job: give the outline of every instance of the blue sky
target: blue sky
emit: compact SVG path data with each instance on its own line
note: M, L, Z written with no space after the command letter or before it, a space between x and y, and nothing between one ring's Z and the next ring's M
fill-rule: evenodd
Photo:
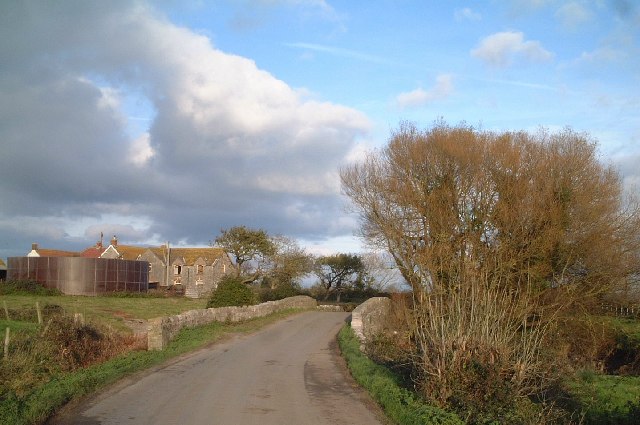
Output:
M221 229L241 224L293 237L313 252L359 251L356 219L346 213L338 182L338 167L360 158L365 151L384 145L391 131L404 119L425 127L441 117L453 125L461 121L490 130L574 129L589 134L599 142L602 160L619 168L629 193L638 193L640 145L640 5L630 0L557 1L551 0L481 1L325 1L321 0L135 1L116 0L107 2L67 1L63 2L5 1L0 6L0 186L0 258L25 254L33 241L47 248L79 249L95 243L100 234L117 234L122 243L203 245L214 239Z

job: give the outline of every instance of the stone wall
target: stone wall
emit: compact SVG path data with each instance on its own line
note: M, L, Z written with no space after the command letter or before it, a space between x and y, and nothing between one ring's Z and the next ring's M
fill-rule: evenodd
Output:
M291 308L308 309L316 308L317 304L316 300L307 296L296 296L281 300L266 302L258 305L238 307L227 307L192 310L173 316L150 319L147 328L148 350L163 350L182 328L204 325L215 321L222 322L238 322L268 315L275 312Z
M374 297L361 304L352 311L351 327L362 343L364 343L366 338L377 333L381 332L384 328L391 310L391 299L383 297Z

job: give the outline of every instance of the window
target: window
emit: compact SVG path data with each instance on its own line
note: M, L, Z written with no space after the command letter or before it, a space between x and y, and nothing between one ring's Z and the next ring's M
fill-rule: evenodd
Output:
M197 265L197 274L203 274L204 270L204 265Z
M203 285L203 281L202 278L198 278L196 281L196 285Z
M152 270L152 265L150 262L148 268L148 273L151 274Z
M180 275L182 270L182 266L180 265L174 265L174 274L176 275Z

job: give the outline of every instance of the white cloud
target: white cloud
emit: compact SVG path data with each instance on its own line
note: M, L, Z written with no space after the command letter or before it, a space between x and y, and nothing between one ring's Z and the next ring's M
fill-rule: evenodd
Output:
M153 149L150 144L150 137L148 133L144 133L132 142L129 152L129 158L131 162L135 165L139 167L146 165L155 153Z
M478 21L482 19L482 15L479 13L472 10L471 8L466 7L461 9L456 9L454 12L454 17L456 21Z
M452 76L449 74L442 74L437 76L435 85L429 90L418 88L412 91L399 94L396 98L396 103L398 107L403 108L424 106L429 103L437 100L441 100L447 97L452 93L454 89Z
M105 213L119 210L120 230L135 238L148 237L202 243L212 239L221 228L244 224L295 237L331 237L349 230L335 224L343 213L336 169L350 155L358 139L370 130L369 118L352 108L311 99L303 89L294 89L258 67L254 61L216 49L207 37L171 23L148 7L123 1L106 3L100 9L88 4L41 3L28 7L17 4L11 20L0 18L4 36L0 43L3 68L0 74L0 197L3 201L0 223L31 215L46 228L54 216L66 218L51 227L59 229L61 222L82 222L88 216L92 231L115 221L104 221ZM154 112L149 130L136 138L129 137L120 92L128 89L145 96ZM13 239L28 247L33 240L25 231ZM282 213L291 209L305 212L299 217ZM143 218L149 226L130 226ZM59 231L46 236L51 240L62 237ZM310 2L321 9L324 2Z
M310 43L296 42L294 43L286 43L285 45L289 47L303 49L309 51L325 53L335 56L344 57L358 60L368 62L384 64L389 62L387 59L377 56L361 52L343 48Z
M578 61L598 64L616 62L624 59L628 57L628 53L627 52L610 47L602 47L589 52L583 52L580 57Z
M579 26L589 23L593 18L592 12L586 8L584 4L574 1L565 3L556 11L555 16L561 21L562 25L570 29L573 29Z
M511 64L515 58L522 58L528 61L539 62L551 60L553 58L553 54L545 49L538 41L525 41L523 32L501 32L488 36L480 41L480 45L471 51L471 55L482 60L489 65L495 67L505 67Z

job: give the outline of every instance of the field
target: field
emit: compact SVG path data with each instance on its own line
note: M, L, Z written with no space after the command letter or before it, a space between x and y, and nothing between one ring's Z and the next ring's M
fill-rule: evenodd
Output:
M21 295L2 295L0 299L9 311L9 320L18 319L23 313L18 312L30 311L31 318L35 314L36 302L39 303L41 309L45 309L49 306L59 306L68 314L81 313L86 321L95 321L112 327L120 331L130 332L130 328L124 323L128 320L135 320L140 319L145 320L157 317L177 314L184 311L204 308L206 304L206 299L191 299L179 297L164 298L158 297L134 297L102 296L94 297L72 296L43 296ZM7 320L5 311L0 311L0 318ZM23 326L13 321L11 328ZM2 323L3 328L8 325Z

